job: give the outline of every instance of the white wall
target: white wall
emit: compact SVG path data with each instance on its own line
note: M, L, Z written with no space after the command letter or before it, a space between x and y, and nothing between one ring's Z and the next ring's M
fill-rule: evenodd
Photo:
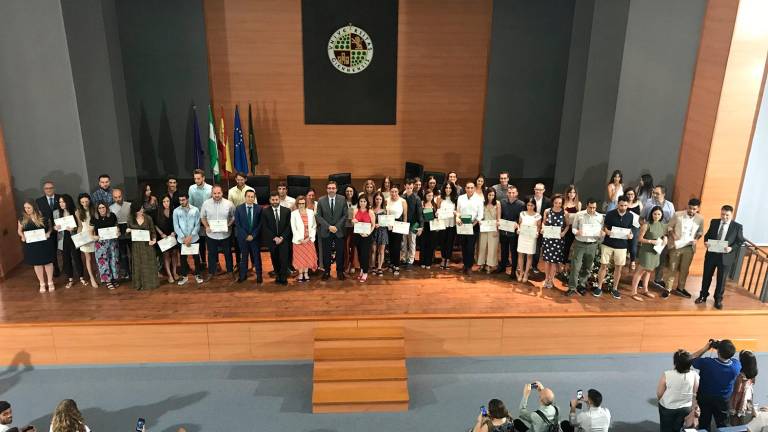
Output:
M765 226L768 219L768 176L768 92L764 91L752 144L737 211L737 220L744 225L744 234L747 239L759 245L768 245L768 227Z

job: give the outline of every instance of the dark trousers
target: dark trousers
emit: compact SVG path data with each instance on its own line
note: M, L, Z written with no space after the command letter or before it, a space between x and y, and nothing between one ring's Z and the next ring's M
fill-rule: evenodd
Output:
M474 263L475 243L476 238L474 234L472 235L462 235L458 236L461 246L462 256L462 260L464 269L471 269Z
M701 429L710 430L711 421L713 417L718 428L726 426L728 415L728 399L723 399L722 397L713 395L706 395L699 392L697 398L701 413L698 428Z
M65 234L64 240L63 241L62 254L63 274L68 278L83 277L83 264L81 254L79 250L75 248L70 235ZM55 263L58 260L54 260Z
M247 276L249 257L255 272L257 276L261 276L262 272L262 264L260 252L260 243L258 237L250 241L246 241L243 237L243 239L238 239L237 243L239 246L240 255L239 268L239 278L244 280Z
M456 227L447 227L446 230L442 231L441 238L441 257L444 259L450 260L453 252L453 248L455 240L456 234Z
M234 251L235 258L234 262L239 266L241 261L241 248L238 240L237 239L233 239L232 244L232 248ZM231 254L232 252L233 251L228 252ZM246 262L247 264L247 259Z
M531 269L534 270L538 270L538 265L540 253L542 236L541 235L537 238L536 247L536 251L534 255L533 256Z
M179 274L183 277L187 276L190 270L188 261L189 255L180 255L180 270ZM200 254L195 255L191 255L193 259L194 265L194 274L199 277L200 273L201 265ZM200 242L200 247L201 247L204 242Z
M287 278L289 270L289 258L292 245L290 241L283 241L281 244L277 245L272 240L269 247L270 255L276 278L276 281L280 282L287 281Z
M332 253L335 249L336 254L335 259L336 269L337 275L343 275L343 268L345 252L345 242L344 238L337 238L335 234L331 233L327 238L321 238L323 250L323 266L325 270L325 273L330 273L332 258Z
M421 238L420 253L420 265L427 266L431 266L434 261L434 254L435 248L437 241L437 232L431 231L426 226L420 237Z
M570 253L572 245L575 240L575 237L570 227L563 238L564 240L564 253L565 263L570 263Z
M58 237L56 231L53 231L52 235L46 240L50 249L50 254L53 258L53 271L57 276L60 272L58 260Z
M353 244L356 248L360 263L360 266L362 273L368 273L370 265L370 259L371 245L372 239L370 235L365 237L358 234L354 234L352 240Z
M716 282L716 287L714 295L715 301L722 301L724 292L726 278L730 270L730 265L723 264L722 257L714 253L706 253L703 267L702 286L700 296L706 299L709 295L709 290L715 271L717 271Z
M119 226L121 233L121 235L118 241L119 261L119 267L121 275L125 277L131 277L131 265L130 261L131 257L131 240L126 234L127 225L123 224Z
M200 236L199 247L199 255L200 261L204 266L207 261L207 252L206 254L207 237L203 236ZM205 232L205 228L201 225L200 230L200 232Z
M403 235L395 233L392 231L388 231L389 239L389 243L388 245L389 249L390 265L393 267L400 267L400 255Z
M660 432L681 432L685 417L691 412L691 407L687 407L675 409L668 409L660 405L659 404L658 411L659 409L660 427Z
M215 275L218 271L218 255L220 251L224 253L226 268L226 272L233 273L233 263L229 237L221 240L213 239L209 237L206 237L208 262L208 270L210 275Z
M504 269L507 267L511 267L511 275L515 274L517 267L518 255L517 248L518 238L517 234L507 236L507 235L500 234L500 246L501 252L499 268ZM510 259L510 253L511 255L511 262Z

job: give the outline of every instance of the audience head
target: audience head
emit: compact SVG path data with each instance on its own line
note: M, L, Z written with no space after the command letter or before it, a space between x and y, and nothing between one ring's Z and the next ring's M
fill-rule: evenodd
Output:
M361 194L357 200L357 205L359 210L366 211L370 209L370 204L366 195L365 194Z
M490 187L491 188L487 188L484 194L484 201L485 205L489 205L496 206L497 202L496 196L496 192L494 188Z
M724 223L728 223L732 220L734 208L730 205L725 205L721 207L721 221Z
M508 202L512 203L513 202L517 200L518 196L518 189L513 185L509 185L507 189L507 196Z
M442 187L440 194L441 199L450 199L454 204L457 199L457 189L455 186L455 184L449 181L445 183Z
M167 190L170 192L174 192L177 190L178 182L177 176L173 174L169 174L166 178L166 182Z
M499 181L502 186L508 186L509 178L509 172L505 171L501 171L499 174Z
M123 201L123 190L120 188L114 188L112 191L112 197L114 202L120 205L122 205Z
M49 180L43 183L42 188L45 195L49 197L54 195L55 193L55 186L53 182Z
M617 207L619 214L623 214L627 211L629 202L627 197L625 196L627 195L622 195L618 198L617 203Z
M742 350L739 355L739 359L741 364L741 371L747 379L754 379L758 374L757 362L755 354L749 350Z
M270 192L269 201L271 207L276 208L280 205L280 197L277 191L272 191Z
M590 406L596 407L596 408L601 406L603 397L601 393L595 389L589 389L587 393L587 395L588 401Z
M562 209L563 205L563 196L559 194L554 194L556 195L552 196L551 200L553 211L559 211Z
M540 401L541 405L548 406L553 404L555 399L554 392L549 388L544 387L544 388L539 389Z
M652 195L655 201L659 203L663 203L665 200L665 196L666 190L665 186L661 185L656 185L653 189Z
M215 201L219 201L222 199L223 195L223 190L221 186L220 185L216 185L212 187L211 192L212 197Z
M731 358L735 355L736 351L735 346L731 340L727 339L722 339L724 340L719 341L718 348L717 347L718 356L723 360L727 360Z
M332 180L327 183L327 187L326 190L328 195L332 197L337 193L337 183Z
M534 187L534 195L537 199L541 199L544 195L545 189L546 191L544 184L542 183L536 183Z
M573 184L569 184L566 188L563 195L564 195L564 200L569 202L578 203L579 200L578 193L576 186Z
M69 215L73 215L75 211L75 206L73 198L68 194L63 194L59 196L58 204L60 209L66 210Z
M382 179L381 191L384 192L388 192L391 187L392 183L390 176L385 176L383 180Z
M277 191L281 199L286 197L287 195L287 183L284 181L280 181L277 186Z
M658 222L662 221L663 217L663 211L661 207L657 205L653 207L647 216L647 222L651 223L654 222Z
M678 373L686 373L690 371L694 359L691 353L683 349L678 349L673 356L673 362L675 369Z
M195 169L193 172L193 178L194 182L197 186L201 186L204 184L205 180L205 174L203 170L201 169Z
M689 217L692 217L699 212L701 202L699 199L695 198L691 198L688 202L687 209L687 213Z
M355 188L351 185L347 185L344 189L344 191L345 199L350 202L354 205L357 205L358 201L358 194Z
M296 209L299 210L306 210L307 208L307 201L305 196L304 195L301 195L297 196L295 201Z
M501 419L506 418L510 416L504 402L498 399L491 399L488 403L488 416L492 419Z
M472 182L470 181L466 183L465 188L465 192L467 195L469 197L473 195L475 190L475 184Z
M254 191L250 189L245 192L244 196L245 200L245 203L249 205L253 205L254 204L256 200L256 196L255 191Z
M586 205L586 209L588 214L592 215L596 214L597 208L597 202L595 198L591 197L587 199Z
M526 206L526 210L530 212L535 212L536 210L536 201L534 197L528 197L525 202Z
M85 422L74 400L70 399L65 399L58 404L52 416L51 425L51 432L84 432L85 428Z
M178 198L179 202L182 207L186 207L189 205L188 198L188 193L184 191L180 191L178 195Z
M108 190L111 184L111 179L109 175L107 174L102 174L98 176L98 181L99 187L103 190Z
M13 419L11 406L9 402L5 401L0 401L0 425L8 425L12 423Z
M621 171L619 170L614 170L609 181L609 185L611 183L618 184L622 184L623 182L623 175Z

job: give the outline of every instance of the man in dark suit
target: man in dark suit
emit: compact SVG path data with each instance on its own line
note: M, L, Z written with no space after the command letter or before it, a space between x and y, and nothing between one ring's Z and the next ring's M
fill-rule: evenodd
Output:
M517 261L518 258L517 247L518 238L517 233L499 230L499 236L501 247L501 257L498 267L493 273L505 273L507 265L511 267L510 279L516 279ZM525 210L525 203L518 199L518 189L513 185L508 185L505 194L505 198L501 202L501 219L518 222L520 213ZM510 259L510 252L511 254L511 262Z
M725 204L721 209L721 218L712 220L708 230L704 237L705 244L708 250L705 255L701 292L694 302L698 304L705 303L709 293L709 288L716 269L717 271L716 287L714 295L716 309L722 309L722 303L726 278L735 262L738 250L744 241L742 225L732 220L734 207ZM709 240L727 241L728 245L725 249L725 253L709 252Z
M534 193L531 197L536 201L536 211L543 217L545 209L551 208L551 200L544 195L545 191L545 186L541 182L534 185ZM540 234L537 240L536 252L533 257L532 266L532 271L535 273L541 273L538 269L539 255L541 244L542 235Z
M237 207L235 211L235 233L240 252L239 269L239 275L238 282L242 282L246 280L248 267L249 255L256 275L256 283L262 283L262 265L260 251L260 235L262 223L261 214L262 210L261 207L255 204L256 196L254 190L249 190L245 192L245 202Z
M55 193L55 184L51 181L46 181L43 185L43 196L37 198L36 203L43 216L53 225L53 212L58 206L59 195ZM57 235L51 235L47 241L48 244L52 252L52 256L56 257L53 262L54 269L53 276L57 278L60 274L57 255Z
M344 255L344 243L345 225L347 214L347 209L344 197L337 195L337 185L335 181L330 181L327 185L327 195L321 198L316 205L316 218L323 249L323 266L325 270L321 280L328 280L330 276L331 257L333 249L337 252L335 258L338 280L344 280L345 278L343 271Z
M277 191L271 191L269 200L270 207L264 210L262 227L262 231L269 242L269 248L272 262L276 278L276 283L286 285L289 269L289 260L291 245L292 232L290 222L290 215L291 211L287 208L280 205L280 199Z

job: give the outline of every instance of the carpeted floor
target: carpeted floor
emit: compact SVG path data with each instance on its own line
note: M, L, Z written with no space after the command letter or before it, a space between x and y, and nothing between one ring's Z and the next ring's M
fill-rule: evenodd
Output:
M494 397L504 400L513 416L517 413L524 383L540 380L555 391L561 412L566 415L568 402L578 389L596 388L603 393L605 406L611 410L614 419L611 431L658 431L655 387L661 372L673 365L670 355L632 355L553 357L513 357L438 359L413 359L408 361L411 405L408 413L377 414L311 415L311 362L147 365L115 367L54 367L10 368L0 373L0 399L8 400L13 406L15 426L32 423L41 431L48 430L50 414L60 399L76 399L92 431L132 431L138 417L146 417L148 429L153 432L174 432L182 425L190 432L207 431L302 431L311 432L394 431L463 431L471 426L481 406ZM756 389L760 403L768 401L759 376ZM768 371L768 354L759 355L759 367ZM535 395L531 395L531 405L535 406Z

